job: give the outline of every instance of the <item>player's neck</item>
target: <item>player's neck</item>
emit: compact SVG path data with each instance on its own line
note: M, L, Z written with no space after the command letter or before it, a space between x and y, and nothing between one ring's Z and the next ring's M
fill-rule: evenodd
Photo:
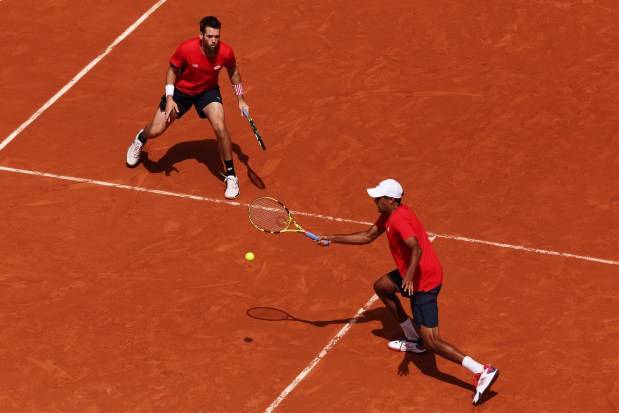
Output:
M385 213L387 216L391 216L400 205L400 204L395 203L388 209L390 210L385 211Z

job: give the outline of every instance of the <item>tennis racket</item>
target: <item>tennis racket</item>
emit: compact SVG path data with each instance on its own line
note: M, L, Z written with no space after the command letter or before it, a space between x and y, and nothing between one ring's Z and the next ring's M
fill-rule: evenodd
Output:
M265 232L276 234L286 232L296 232L301 233L316 241L320 238L317 235L305 230L299 225L295 221L287 207L279 201L270 197L258 197L250 205L248 209L248 214L250 222L258 229Z
M257 128L253 120L249 115L249 113L247 109L243 109L242 111L244 116L246 117L249 123L250 127L251 127L256 138L259 144L263 150L267 150L266 149L265 145Z

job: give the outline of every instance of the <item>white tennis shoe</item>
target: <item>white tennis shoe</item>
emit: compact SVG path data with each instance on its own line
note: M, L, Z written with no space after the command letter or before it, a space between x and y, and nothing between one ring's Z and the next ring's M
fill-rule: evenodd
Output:
M476 388L476 392L473 398L473 405L477 405L480 403L482 395L487 391L496 380L499 376L499 370L493 366L489 364L484 365L484 370L481 374L476 374L477 380Z
M233 175L230 175L225 177L225 178L226 189L224 195L226 199L234 199L238 197L240 193L238 181L237 177Z
M403 338L399 340L390 341L388 344L388 348L393 351L402 352L411 352L419 354L427 352L426 350L420 343L420 339L414 340L410 340L406 338Z
M137 165L140 159L141 151L143 144L138 138L139 134L144 130L142 128L137 134L129 148L128 147L127 153L126 162L129 167L133 167Z

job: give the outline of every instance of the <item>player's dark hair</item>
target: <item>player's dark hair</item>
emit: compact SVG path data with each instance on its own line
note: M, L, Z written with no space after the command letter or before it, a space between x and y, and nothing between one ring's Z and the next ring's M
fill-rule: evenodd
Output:
M221 22L214 16L205 16L200 22L200 31L201 33L205 33L205 31L206 27L210 27L216 29L221 29Z

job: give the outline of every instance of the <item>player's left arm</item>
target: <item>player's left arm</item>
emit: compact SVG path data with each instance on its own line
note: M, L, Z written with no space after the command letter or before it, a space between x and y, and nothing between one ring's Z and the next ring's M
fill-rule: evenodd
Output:
M402 283L402 287L404 291L410 294L414 293L413 292L413 276L418 265L423 251L419 243L417 238L415 236L411 236L404 240L405 243L411 251L411 257L410 264L404 277Z
M244 109L249 113L249 107L244 98L242 82L240 70L237 64L231 68L227 68L227 71L234 90L238 100L239 108L242 115Z

